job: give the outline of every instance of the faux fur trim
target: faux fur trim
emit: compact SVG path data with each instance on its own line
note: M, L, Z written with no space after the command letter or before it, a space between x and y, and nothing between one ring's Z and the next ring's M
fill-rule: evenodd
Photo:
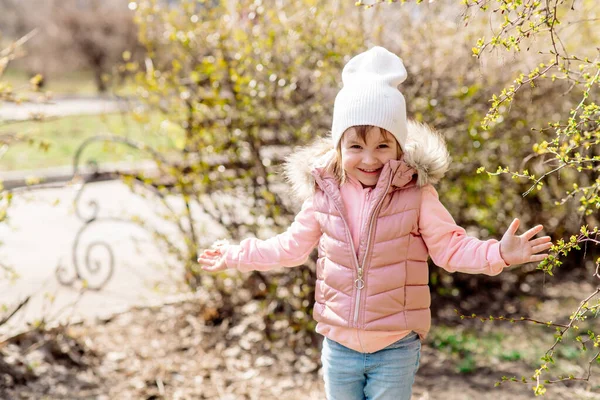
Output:
M436 184L441 180L447 171L451 162L451 158L448 152L445 140L441 133L424 124L416 122L409 121L408 126L408 134L405 152L405 162L416 170L418 174L417 186L421 187L430 184Z

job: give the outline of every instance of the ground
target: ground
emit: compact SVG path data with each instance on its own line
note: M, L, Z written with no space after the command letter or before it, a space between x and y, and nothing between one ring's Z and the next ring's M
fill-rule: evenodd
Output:
M199 294L193 298L160 306L133 309L102 321L22 334L0 345L0 352L14 370L21 373L17 380L6 377L0 364L0 399L256 399L324 399L318 347L301 346L307 335L292 332L284 324L274 325L275 341L266 340L264 321L258 301L250 301L238 306L238 313L231 313L231 309L213 300L206 294ZM460 339L460 352L448 351L451 338L476 338L478 332L456 335L457 328L434 330L423 347L421 362L413 393L413 400L459 400L480 399L517 400L534 398L530 383L505 383L495 388L495 383L503 376L531 376L534 368L527 360L526 350L535 342L528 339L514 345L510 357L496 356L502 351L489 346L491 336L482 327L480 335L489 339L470 342ZM549 385L545 399L600 399L599 368L595 368L596 375L591 382ZM516 336L531 334L525 328L510 327ZM506 341L514 341L515 335Z

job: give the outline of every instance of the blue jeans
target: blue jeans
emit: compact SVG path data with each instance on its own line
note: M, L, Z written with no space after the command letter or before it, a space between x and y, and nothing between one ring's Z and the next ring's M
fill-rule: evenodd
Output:
M361 353L348 348L332 340L325 338L323 345L321 358L323 369L326 396L328 400L410 400L416 372L419 366L421 344L419 336L412 332L405 337L381 350L373 353Z

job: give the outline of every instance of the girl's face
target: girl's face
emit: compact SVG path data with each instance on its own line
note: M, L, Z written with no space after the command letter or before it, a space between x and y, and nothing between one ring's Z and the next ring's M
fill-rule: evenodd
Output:
M351 177L358 180L364 187L372 187L376 185L384 165L390 160L396 160L400 156L396 139L390 134L377 127L370 127L366 134L365 141L362 140L357 133L356 128L352 127L344 132L341 141L341 152L342 166L346 174Z

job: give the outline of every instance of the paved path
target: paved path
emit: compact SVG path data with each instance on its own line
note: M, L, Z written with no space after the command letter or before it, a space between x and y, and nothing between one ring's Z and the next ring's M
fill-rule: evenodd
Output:
M130 104L125 100L120 101L112 98L86 97L82 98L62 98L54 99L47 103L23 103L19 104L0 102L0 121L21 121L31 119L41 115L49 117L65 116L83 114L93 114L112 113L120 111L126 111Z
M21 277L12 285L0 276L0 320L3 305L10 308L28 296L34 295L26 308L7 324L0 326L0 337L27 328L28 324L44 318L52 322L92 318L117 312L135 305L159 302L174 294L181 294L181 271L167 269L168 264L176 264L158 248L147 232L130 224L111 221L94 223L81 238L77 253L81 264L85 264L85 252L89 244L98 241L105 242L114 252L115 268L113 276L103 290L96 292L88 291L81 297L79 288L60 285L54 273L59 264L73 272L73 243L84 222L74 214L73 205L77 188L45 189L17 195L9 212L9 223L0 223L0 262L13 267ZM164 211L158 204L132 194L128 188L117 180L87 185L81 205L86 212L85 203L91 199L98 201L100 212L99 217L126 217L134 213L169 233L170 237L177 238L173 223L167 223L156 216L156 212ZM0 103L0 121L27 120L41 113L46 117L114 112L127 108L127 102L100 98L61 98L46 104L25 103L21 104ZM207 243L226 234L201 216L200 210L194 210L199 217L197 229ZM91 259L100 261L100 270L106 270L109 254L100 246L94 246ZM13 179L5 172L2 179L11 187L11 182L18 182L23 172L15 171ZM177 198L169 200L175 208L182 206ZM60 180L60 175L55 172L49 174ZM205 224L210 224L211 229L206 229ZM69 166L67 176L72 173Z
M181 286L181 271L168 271L169 257L155 245L145 231L130 224L115 222L97 222L82 237L82 244L78 253L81 258L85 257L86 244L96 241L104 241L114 250L115 268L113 277L103 290L98 292L87 292L74 307L68 306L78 298L78 290L60 285L55 276L55 270L59 263L71 269L72 245L78 231L84 223L74 214L73 203L76 193L75 188L39 190L16 196L13 207L9 210L10 224L0 224L0 261L14 267L21 277L15 284L9 284L4 280L0 280L0 310L3 304L12 305L30 294L34 296L20 318L12 320L10 324L0 327L0 338L10 330L23 329L29 323L43 317L55 320L86 318L117 312L134 305L160 301L176 292L177 285ZM99 205L99 217L118 217L136 214L145 220L154 224L177 240L177 233L173 225L158 218L155 212L163 210L157 202L146 200L131 193L129 189L119 181L109 181L87 185L81 202L84 212L87 201L96 200ZM209 242L226 234L202 216L199 210L194 210L199 216L197 231ZM107 253L97 246L92 253L105 263L108 259ZM172 206L181 208L181 202L176 199L170 199ZM153 289L157 282L160 292Z

